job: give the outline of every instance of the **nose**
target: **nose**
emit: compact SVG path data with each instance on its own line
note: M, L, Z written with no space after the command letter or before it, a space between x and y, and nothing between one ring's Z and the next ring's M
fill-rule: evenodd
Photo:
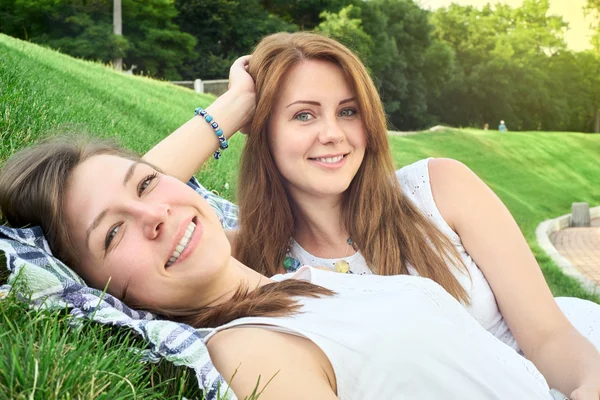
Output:
M160 203L137 203L131 207L131 212L135 220L138 220L141 225L142 231L145 236L150 239L154 239L158 237L164 228L164 224L167 220L171 213L171 209L168 204Z
M319 140L322 144L326 144L331 143L335 144L339 143L343 141L345 137L345 133L340 126L340 122L337 117L333 117L324 119L321 131L319 135Z

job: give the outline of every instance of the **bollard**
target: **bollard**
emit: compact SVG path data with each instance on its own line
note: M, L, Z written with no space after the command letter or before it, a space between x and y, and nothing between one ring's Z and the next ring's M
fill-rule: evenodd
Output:
M204 84L202 80L200 79L195 79L193 84L194 88L195 91L199 93L204 93Z
M589 204L585 202L577 202L572 204L572 212L571 227L590 227L590 219L591 221L590 215Z

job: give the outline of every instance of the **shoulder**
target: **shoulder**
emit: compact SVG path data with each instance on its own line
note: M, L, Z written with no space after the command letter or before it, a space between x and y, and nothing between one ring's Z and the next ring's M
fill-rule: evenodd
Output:
M451 182L458 181L474 174L467 166L458 160L447 158L433 158L429 160L428 167L431 185L439 185L449 181Z
M292 398L296 399L323 398L335 398L323 363L329 363L325 357L312 342L300 337L271 330L251 327L241 327L228 329L215 334L207 344L211 358L216 368L226 380L239 398L249 395L258 387L258 393L267 385L261 397L265 399ZM290 397L291 393L297 393L297 396Z
M489 190L483 181L467 166L461 162L453 159L445 158L430 159L429 166L429 172L431 189L433 198L441 214L450 226L454 228L453 221L461 214L468 213L477 202L477 199L482 199L481 195Z

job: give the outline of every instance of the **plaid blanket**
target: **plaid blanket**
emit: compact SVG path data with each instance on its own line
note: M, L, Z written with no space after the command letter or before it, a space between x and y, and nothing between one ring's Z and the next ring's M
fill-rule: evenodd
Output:
M142 336L149 346L145 356L146 360L156 362L163 358L178 365L194 368L199 385L205 392L207 400L220 399L236 399L223 378L216 370L213 365L202 338L212 330L208 329L195 329L188 325L160 319L155 315L149 312L131 309L116 298L99 290L88 287L81 278L68 267L53 256L40 228L13 229L5 226L0 226L0 250L5 253L7 266L10 272L7 285L0 286L0 299L6 295L19 279L15 289L21 290L24 298L30 299L33 307L49 309L63 309L69 306L71 316L89 318L100 323L131 328ZM237 227L237 206L207 190L193 177L188 184L209 202L217 214L224 228L232 229Z

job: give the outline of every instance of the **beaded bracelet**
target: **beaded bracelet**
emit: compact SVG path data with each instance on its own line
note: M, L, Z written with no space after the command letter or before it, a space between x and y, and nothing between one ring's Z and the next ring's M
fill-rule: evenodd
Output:
M218 123L214 121L212 116L208 114L205 110L200 107L195 109L195 115L201 117L208 123L209 123L214 130L217 137L219 141L219 150L218 148L212 156L217 160L221 157L221 151L222 151L228 148L228 142L224 134L222 129L220 129Z

